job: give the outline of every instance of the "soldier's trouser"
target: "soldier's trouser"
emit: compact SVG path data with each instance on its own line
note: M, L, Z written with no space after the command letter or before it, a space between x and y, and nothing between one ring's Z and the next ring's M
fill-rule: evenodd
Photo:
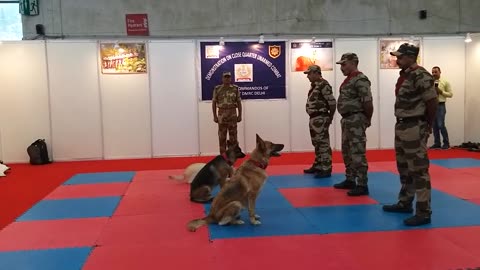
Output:
M429 173L429 160L427 152L427 142L429 134L427 122L421 120L408 120L410 121L397 122L395 126L395 148L398 172L400 173L401 187L398 198L403 204L411 204L416 194L416 214L422 216L430 216L431 212L431 208L430 204L431 198L431 185Z
M238 143L237 134L237 108L233 108L229 109L219 109L218 114L218 129L219 145L220 155L226 152L227 133L228 131L229 139L232 143Z
M328 171L332 171L332 151L330 146L329 127L330 125L328 116L322 116L311 117L309 123L309 127L312 144L315 150L315 160L312 167L319 170Z
M368 170L368 165L366 157L366 127L367 119L365 115L361 113L357 113L341 119L342 141L342 154L346 170L346 179L354 182L357 177L357 184L361 186L366 186L368 182L368 178L367 174Z
M222 154L226 152L227 131L229 136L229 140L233 143L237 143L238 142L237 135L237 121L235 121L235 122L219 124L218 129L219 142L219 146L220 154Z

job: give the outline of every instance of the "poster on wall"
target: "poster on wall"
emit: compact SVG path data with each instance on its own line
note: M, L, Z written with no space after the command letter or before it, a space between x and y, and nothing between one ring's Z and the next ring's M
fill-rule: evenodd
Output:
M126 74L147 73L147 66L145 48L145 43L100 43L100 48L101 62L102 74Z
M400 46L401 44L406 43L410 43L416 46L420 47L420 52L417 58L417 63L421 65L421 56L420 58L421 52L420 41L418 40L412 41L408 41L399 39L397 40L387 39L385 40L380 40L380 69L399 69L398 65L397 65L395 56L390 55L390 52L396 51Z
M214 87L222 83L222 73L228 71L232 73L232 84L238 85L242 99L282 99L286 98L286 81L285 74L286 68L285 63L286 59L285 54L285 42L270 42L260 44L257 42L227 42L222 46L217 42L200 42L201 76L201 96L202 100L211 100L212 98Z
M329 41L322 42L291 42L291 72L302 72L308 69L310 65L319 65L322 71L328 71L333 70L333 42Z

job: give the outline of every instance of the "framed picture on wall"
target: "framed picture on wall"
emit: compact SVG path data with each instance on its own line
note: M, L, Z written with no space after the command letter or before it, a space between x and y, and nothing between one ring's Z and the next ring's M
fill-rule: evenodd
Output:
M380 57L379 55L380 63L380 69L399 69L399 68L396 62L396 57L391 55L390 56L390 52L396 51L400 46L401 44L405 43L409 43L419 47L420 48L420 52L417 58L417 63L421 65L421 54L422 50L420 40L409 41L402 39L381 39L379 49L380 47Z
M100 43L101 70L103 74L130 74L147 73L147 64L145 48L145 43Z
M329 41L325 41L321 42L291 42L291 72L302 72L308 69L310 65L319 65L322 71L329 71L333 70L333 42Z

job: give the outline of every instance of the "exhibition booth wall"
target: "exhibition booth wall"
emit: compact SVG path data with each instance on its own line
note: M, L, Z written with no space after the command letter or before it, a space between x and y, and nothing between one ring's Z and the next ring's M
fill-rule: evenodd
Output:
M53 160L114 159L207 155L218 154L217 126L213 121L210 101L202 99L201 86L203 82L201 72L200 40L137 40L146 44L146 72L130 74L109 74L102 71L100 49L102 40L48 40L36 41L5 42L0 45L0 58L3 63L0 67L0 159L6 162L28 162L27 147L38 138L44 138L49 148L49 153ZM447 103L447 125L452 146L468 140L479 141L480 134L478 108L480 100L478 77L480 73L480 38L474 35L473 43L465 43L463 36L422 37L418 41L421 47L420 62L428 71L434 66L442 67L442 76L451 83L454 95ZM303 72L293 72L290 45L295 41L278 38L287 45L281 51L286 55L285 72L285 98L273 99L243 99L243 119L238 126L238 135L241 147L249 153L255 146L255 134L285 145L285 151L295 152L312 151L305 105L310 83ZM397 80L399 69L381 69L380 64L380 38L346 38L330 39L333 45L332 70L323 71L324 78L329 81L337 98L338 89L345 78L335 63L344 52L356 52L360 58L359 69L371 79L374 108L372 125L367 132L367 149L393 149L395 120L393 109L395 99L394 86ZM331 145L336 151L341 148L340 116L338 112L330 129Z

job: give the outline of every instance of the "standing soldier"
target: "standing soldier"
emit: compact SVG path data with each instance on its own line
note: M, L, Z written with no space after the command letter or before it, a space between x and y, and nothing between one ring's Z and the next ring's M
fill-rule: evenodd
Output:
M367 174L368 166L366 156L366 130L371 124L371 120L373 113L373 107L371 90L370 88L371 84L367 76L358 70L359 59L355 53L345 53L337 63L341 65L341 70L344 75L347 76L341 86L338 101L338 110L342 117L341 121L342 139L342 153L346 171L346 179L342 182L335 184L333 188L342 189L351 189L346 193L350 196L369 195Z
M307 77L311 83L311 87L309 91L306 106L306 111L309 116L309 126L312 143L315 149L315 160L311 168L304 170L304 173L315 174L315 178L325 178L331 176L332 168L332 151L330 145L329 128L333 118L336 108L336 101L333 95L331 86L329 84L326 80L322 78L321 70L318 65L311 65L303 74L308 74Z
M212 107L214 122L218 124L218 133L220 154L224 154L226 152L227 130L229 135L229 139L233 144L238 143L237 134L237 122L241 122L242 108L240 93L237 85L231 84L231 72L223 72L222 77L223 85L218 85L214 88L212 102ZM217 114L217 106L218 108L218 117ZM236 113L238 108L238 114Z
M437 94L434 85L434 78L427 70L417 64L416 61L420 48L404 42L396 51L390 53L397 57L397 63L401 70L395 89L396 96L395 107L395 115L397 119L395 127L395 147L397 166L400 175L401 187L396 204L382 206L383 210L388 212L413 213L412 204L416 195L416 211L415 215L404 220L405 225L412 226L427 224L431 223L431 187L429 171L429 160L427 152L427 142L435 117L438 103Z

